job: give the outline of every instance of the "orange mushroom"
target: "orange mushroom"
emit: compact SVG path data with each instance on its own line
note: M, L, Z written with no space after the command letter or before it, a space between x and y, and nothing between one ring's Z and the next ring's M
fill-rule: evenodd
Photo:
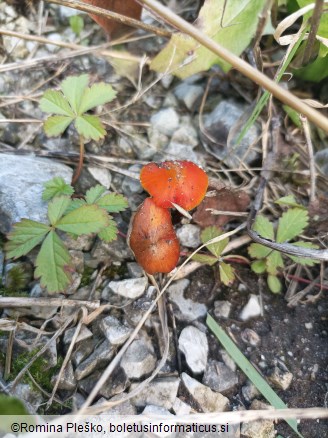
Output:
M128 237L128 241L137 261L148 274L163 273L167 273L174 269L179 260L180 246L171 221L170 211L157 206L151 198L147 198L138 209L131 223Z
M164 208L173 208L172 204L176 204L186 210L190 210L197 206L203 199L206 193L208 185L208 178L205 172L195 164L189 161L167 161L160 163L150 163L143 167L140 174L140 180L143 187L152 197L157 206Z

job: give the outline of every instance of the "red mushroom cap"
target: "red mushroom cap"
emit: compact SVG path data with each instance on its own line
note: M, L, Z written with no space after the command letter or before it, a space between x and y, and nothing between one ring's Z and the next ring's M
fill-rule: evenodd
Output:
M132 220L128 238L129 244L134 254L137 261L148 274L163 273L167 273L174 269L178 262L180 251L180 246L171 221L171 216L169 210L158 207L151 198L147 198L138 209Z
M197 206L203 199L206 193L208 185L208 178L205 172L195 164L189 161L167 161L160 163L150 163L143 167L140 174L140 180L143 187L153 198L157 206L164 208L172 208L172 202L186 210L190 210Z

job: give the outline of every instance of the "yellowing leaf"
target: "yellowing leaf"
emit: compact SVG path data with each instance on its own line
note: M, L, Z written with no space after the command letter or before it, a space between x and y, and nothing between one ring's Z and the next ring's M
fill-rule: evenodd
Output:
M261 274L265 272L266 270L266 265L265 260L257 260L251 264L251 269L257 274Z
M96 141L105 136L106 132L100 120L97 116L91 115L84 115L76 118L75 124L76 130L77 128L78 133L86 139L91 139Z
M271 291L272 292L277 294L281 292L282 286L282 285L279 279L274 275L268 275L267 282L268 286Z
M41 243L45 236L50 230L50 227L41 223L32 220L26 219L21 219L23 220L13 225L13 230L8 234L7 238L9 239L5 246L6 254L8 258L17 258L27 254L31 250L40 243Z
M40 278L40 282L43 287L46 287L49 293L64 291L70 283L71 277L69 270L70 256L68 251L63 243L55 232L51 231L44 241L36 260L35 278Z
M210 255L202 254L196 253L198 254L196 254L192 256L192 260L211 266L218 262L218 259L215 257Z
M100 83L96 83L90 87L86 88L82 97L79 109L79 115L99 105L103 105L104 104L112 101L115 97L117 93L113 89L110 84Z
M57 222L56 227L57 228L63 231L77 235L86 234L97 233L104 228L109 225L109 221L108 216L105 210L99 208L95 205L84 205L72 211L63 217Z
M224 262L220 262L219 265L220 278L223 283L227 286L231 284L234 281L235 277L234 273L234 269L231 265Z
M89 81L89 76L86 74L78 76L71 76L64 80L61 84L61 88L65 96L68 100L75 114L79 114L79 110L82 97L87 86Z
M265 0L205 0L204 6L201 9L198 17L194 24L196 28L233 53L239 55L245 50L251 41L256 31L258 23L259 15L265 3ZM223 60L189 36L179 33L175 33L168 44L154 59L151 64L151 69L160 72L169 71L181 78L185 78L201 71L208 70L212 65L217 64L221 66L224 71L228 71L231 67L228 63Z
M301 234L304 230L308 224L308 213L306 210L298 208L292 208L285 212L278 221L277 237L276 239L278 243L282 243L288 241Z
M60 196L56 197L49 203L48 208L48 217L51 224L51 225L55 225L57 221L61 218L67 209L71 201L70 197L66 196Z
M268 273L274 275L278 274L278 268L283 268L284 266L283 260L280 252L276 251L272 251L268 256L266 259L266 268Z
M64 115L72 117L75 116L67 100L60 91L52 90L47 90L44 94L40 101L40 109L45 112L60 115Z
M279 198L277 201L274 202L279 205L284 205L290 207L294 207L298 208L305 209L305 207L297 203L294 196L293 195L290 195Z
M55 116L51 116L47 118L47 119L44 123L44 130L47 136L57 136L63 133L69 125L73 120L73 118L68 116L64 116L56 115Z

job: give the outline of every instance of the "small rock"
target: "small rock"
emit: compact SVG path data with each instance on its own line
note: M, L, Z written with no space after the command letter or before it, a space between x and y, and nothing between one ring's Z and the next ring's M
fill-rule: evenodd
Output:
M37 411L43 400L42 395L38 392L32 389L30 385L26 384L19 383L11 390L11 395L16 397L23 402L27 410L31 414L35 414Z
M109 282L105 289L110 290L114 293L126 298L131 299L136 299L143 295L146 289L149 280L145 277L141 278L134 278L125 280L117 281L113 281Z
M247 328L246 329L242 331L241 336L242 339L245 343L255 347L259 345L261 341L261 340L259 336L254 330Z
M112 345L122 345L128 338L132 331L132 329L124 325L116 318L112 316L109 316L101 320L100 325L100 329L104 335Z
M242 393L245 400L245 401L249 403L256 397L260 394L258 390L255 385L248 381L246 385L242 387Z
M0 231L5 234L9 232L13 223L18 222L23 218L29 219L44 223L48 223L47 208L47 203L42 200L43 183L55 177L61 176L65 181L69 183L72 177L72 170L67 166L49 159L42 158L38 158L31 156L20 156L8 154L0 154L0 179L1 183L0 204Z
M221 355L223 361L227 366L229 368L233 371L236 371L237 367L235 362L234 361L231 357L225 350L221 349L220 351L220 355Z
M134 164L127 169L132 172L136 174L136 179L134 179L128 176L125 176L122 185L122 189L123 193L127 196L132 196L137 193L142 193L143 189L140 183L139 176L142 165L138 164Z
M179 117L176 111L172 108L165 108L154 114L152 116L150 120L152 127L161 133L166 135L171 136L174 132L179 126Z
M147 405L144 410L143 409L142 415L149 415L150 417L153 415L164 415L174 417L174 416L171 412L166 409L165 408L154 405ZM163 422L161 421L155 421L157 420L153 421L152 422L153 425L157 425L159 431L155 433L154 434L154 438L157 437L174 437L177 435L169 430L166 433L163 429ZM145 425L150 423L147 421L143 423L145 424Z
M245 321L251 318L256 317L261 315L261 307L259 301L258 296L251 294L248 302L242 310L240 314L240 320Z
M291 383L293 378L293 373L289 372L285 365L282 365L282 363L278 363L280 364L275 366L269 372L268 379L274 384L276 388L284 390L288 389Z
M52 318L57 312L57 308L54 306L31 306L30 311L31 314L37 316L38 318L46 320ZM41 287L40 283L36 283L33 287L29 295L33 298L38 298L43 296L47 296L47 294L45 290Z
M69 251L71 258L71 263L74 270L79 273L83 273L84 269L84 255L82 251L76 250L71 250Z
M206 366L207 361L208 349L208 343L206 335L201 331L195 327L189 326L183 329L180 335L179 340L179 350L183 352L185 356L187 364L193 373L200 373L204 371Z
M89 235L83 235L79 236L76 238L66 233L63 237L65 244L69 250L76 250L83 251L87 252L90 251L93 245L94 241L95 240L93 236Z
M63 390L72 391L75 389L76 385L76 380L74 374L73 366L71 361L69 361L66 366L62 375L59 381L58 388L58 389ZM55 385L56 382L58 377L58 373L57 375L53 376L51 380L52 385Z
M133 326L137 325L142 317L156 297L157 293L155 286L148 286L146 293L129 305L123 307L127 322ZM146 327L151 325L148 319L145 324ZM156 307L155 305L154 311L156 311Z
M122 368L130 379L137 379L145 376L150 374L154 369L156 365L157 360L149 346L145 341L141 340L134 340L128 348L123 357L120 364Z
M198 226L191 224L186 224L177 230L177 235L180 241L181 245L190 248L196 248L201 244L200 235L200 230Z
M128 264L127 262L127 267L129 275L132 278L138 278L143 277L143 270L139 264L135 262L129 262Z
M316 163L324 174L327 176L328 174L328 148L326 148L316 152L314 158Z
M80 409L85 402L85 398L80 393L76 392L77 393L74 393L72 398L73 404L73 411L76 411Z
M113 347L109 344L107 340L100 344L100 346L96 348L90 356L78 365L75 371L75 376L77 380L81 380L90 374L98 367L107 364L113 356L115 351Z
M189 286L190 282L188 279L181 279L176 282L168 288L168 295L170 302L172 302L177 309L176 318L182 321L189 322L196 320L205 316L207 312L207 308L205 304L198 303L184 297L184 293L185 289Z
M93 249L91 254L93 259L95 259L95 266L90 267L97 267L101 262L108 263L109 260L113 262L118 261L123 261L126 259L134 259L133 254L126 243L126 239L118 235L117 239L109 244L101 240L97 241Z
M214 315L217 319L224 318L229 318L231 307L232 306L230 302L222 300L222 301L219 300L214 302Z
M94 334L84 325L82 325L79 333L77 338L75 342L77 343L91 338ZM73 327L66 330L63 339L65 345L70 344L77 328Z
M211 359L207 364L203 378L203 384L209 387L213 390L217 392L223 392L228 391L235 387L238 383L238 377L234 371L233 371L224 364L215 360Z
M77 366L93 352L94 348L94 343L93 339L88 339L78 345L72 355L72 359L75 366Z
M109 378L102 387L99 393L104 397L108 399L116 395L124 392L130 384L129 380L124 371L120 366L117 366Z
M191 413L192 408L186 403L179 398L177 397L174 403L172 408L174 412L177 416L183 415L187 415Z
M117 416L132 415L136 415L136 410L135 408L130 401L131 400L126 400L126 401L119 403L116 405L112 407L105 410L100 416L101 417L102 415L106 416L110 415ZM125 395L120 394L115 396L110 399L110 402L120 401L124 396ZM93 405L96 406L100 406L108 401L107 399L101 398ZM115 435L106 432L106 436L118 436L118 435L114 433ZM126 435L122 435L120 432L119 436L127 436L131 436L131 434ZM107 420L108 417L103 417Z
M274 422L271 420L261 420L252 422L243 423L241 429L241 435L250 438L275 438L276 434L274 427ZM251 404L250 409L259 410L268 409L272 408L268 405L255 399Z
M174 93L178 99L184 103L187 108L191 111L195 111L195 104L200 101L201 96L204 94L204 90L202 86L190 84L183 82L177 86L174 91Z
M88 167L89 172L95 180L107 189L109 189L111 184L112 178L109 170L105 168L95 167Z
M143 408L147 405L154 405L168 409L172 409L174 403L176 398L180 382L180 379L175 377L169 377L165 378L158 378L154 380L144 389L134 397L130 401L137 407L143 407ZM130 393L140 384L136 383L133 383L130 388Z
M229 405L229 401L226 397L219 393L213 391L209 388L191 377L187 373L182 373L181 378L184 385L188 392L196 403L197 403L203 412L221 412L227 410Z

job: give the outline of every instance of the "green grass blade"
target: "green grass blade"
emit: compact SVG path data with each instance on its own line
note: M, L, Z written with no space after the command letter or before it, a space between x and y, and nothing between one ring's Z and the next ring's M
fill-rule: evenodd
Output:
M223 346L234 361L251 381L259 391L274 408L279 409L288 409L287 406L264 379L247 359L235 344L225 332L208 313L206 322L211 331L213 332ZM287 420L285 420L300 438L304 438L299 432L297 428L297 421L293 419Z

